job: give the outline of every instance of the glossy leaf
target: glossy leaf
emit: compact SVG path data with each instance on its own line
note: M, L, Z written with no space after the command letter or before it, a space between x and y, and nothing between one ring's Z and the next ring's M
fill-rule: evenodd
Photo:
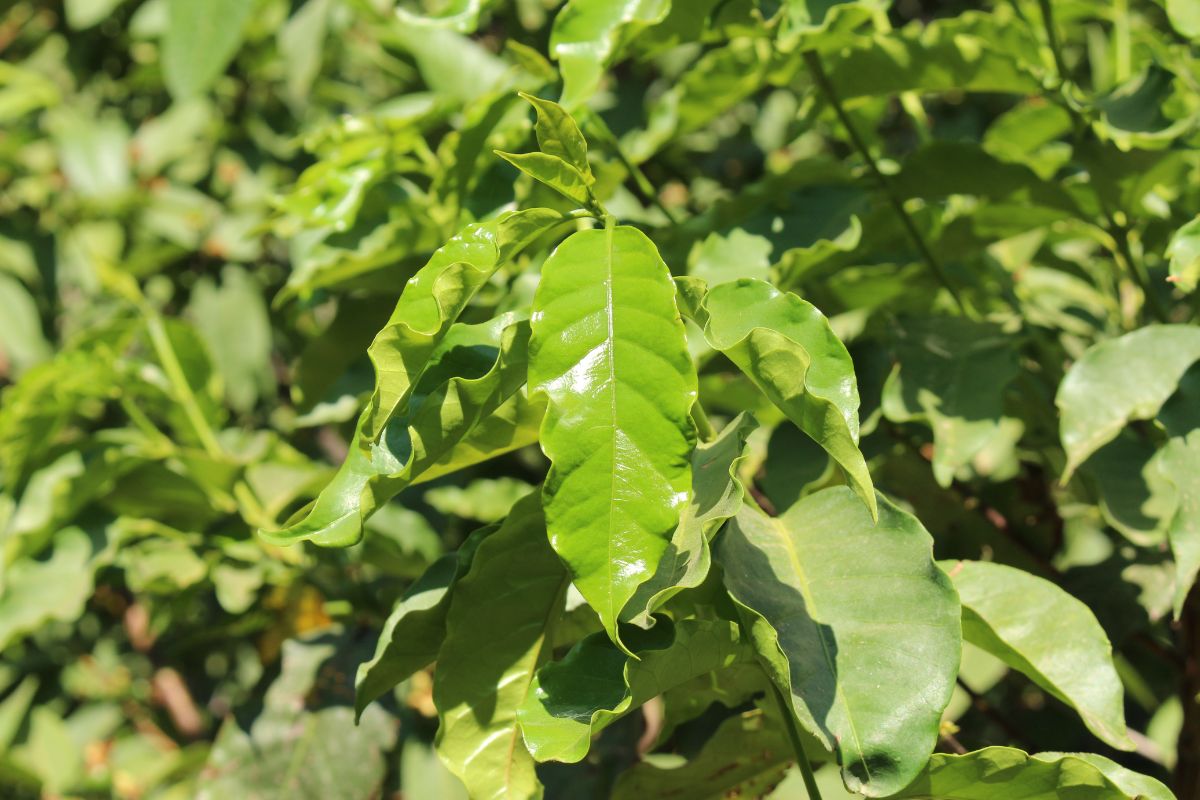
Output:
M576 233L562 243L544 265L534 304L529 365L529 391L546 394L548 406L541 433L542 448L553 463L542 492L551 544L571 570L576 585L615 640L618 615L639 586L653 576L685 507L691 482L690 458L695 436L689 413L697 391L695 368L688 351L669 273L652 243L638 230L624 226Z
M367 705L417 671L431 664L437 657L445 636L447 614L454 585L469 569L476 549L484 539L496 530L492 525L473 533L455 553L444 555L431 565L400 599L385 623L372 658L359 666L355 683L355 714L360 717Z
M1129 421L1153 418L1174 391L1186 370L1200 358L1200 329L1183 325L1151 325L1126 335L1094 345L1071 367L1058 389L1056 404L1061 412L1060 435L1068 458L1061 480L1066 483L1078 466L1099 448L1116 437Z
M387 324L377 335L368 352L376 371L376 385L362 424L363 435L376 441L393 415L404 412L417 382L435 349L472 297L500 266L540 235L563 219L558 213L544 209L533 209L503 215L495 220L469 225L434 254L426 265L409 280Z
M914 518L882 500L877 524L849 488L837 487L806 496L777 519L745 507L727 526L714 545L715 558L722 565L725 585L743 612L761 660L790 701L799 723L831 750L836 748L847 788L871 796L884 796L905 787L923 766L936 741L940 718L953 690L961 646L958 601L950 581L933 563L930 536Z
M683 620L673 624L665 620L648 631L624 634L625 645L636 653L636 660L621 652L604 633L584 638L562 659L540 668L518 717L525 743L536 761L579 762L588 752L593 736L632 709L690 679L753 658L753 650L742 638L737 624L727 621Z
M325 546L348 546L362 538L363 523L377 507L429 470L442 474L520 445L511 440L519 432L510 414L519 407L510 404L525 380L529 327L523 322L500 329L503 318L478 326L458 326L430 356L434 365L426 375L420 396L405 418L392 421L379 443L368 443L361 432L367 412L360 419L356 440L336 474L304 516L280 531L259 533L268 540L285 545L308 539ZM464 375L453 375L472 361L476 364ZM492 355L495 361L486 370L487 356L479 352ZM493 413L504 415L492 423ZM467 444L466 453L458 448L459 444Z
M540 798L542 789L534 772L534 761L522 744L516 713L527 697L537 668L549 657L549 630L561 614L569 578L548 542L538 496L533 494L518 502L502 526L478 546L470 571L455 586L446 622L446 638L438 654L438 679L433 690L440 721L436 747L445 764L462 780L473 798Z
M1016 749L1004 747L990 747L962 755L934 753L922 775L909 786L894 796L896 800L1172 800L1173 795L1157 781L1130 773L1107 759L1079 754L1053 754L1030 755Z
M587 144L575 120L559 104L524 93L520 95L533 105L536 113L535 133L540 151L545 154L559 158L576 169L590 186L594 179L587 157Z
M617 55L623 43L642 28L661 21L672 7L669 0L570 0L556 16L551 33L550 51L559 63L564 83L561 104L571 110L587 100L597 88L604 71Z
M188 0L167 0L167 25L162 45L163 73L164 80L173 97L181 99L204 93L217 79L229 64L240 46L246 25L255 9L254 3L237 0L216 0L204 3L195 3Z
M595 208L597 203L592 195L587 178L574 166L558 156L540 152L518 154L496 151L496 154L527 175L553 189L580 207Z
M1015 568L992 562L941 562L958 591L963 610L963 638L1005 662L1078 712L1088 729L1107 744L1120 749L1133 749L1125 728L1123 687L1112 660L1112 646L1089 607L1051 582Z
M907 321L893 330L897 364L883 389L882 408L885 416L896 423L917 420L928 423L934 436L933 470L938 483L947 487L961 470L972 467L980 474L989 474L991 464L975 461L997 434L1004 416L1004 391L1018 373L1017 354L1011 341L997 326L963 319L930 317L922 320Z
M703 327L709 344L729 357L789 419L825 449L844 470L851 485L875 517L877 509L870 476L858 445L858 394L851 357L820 311L794 294L781 292L764 281L741 280L712 287L705 297Z
M746 439L758 426L751 415L743 413L730 422L714 441L696 446L692 456L692 493L669 544L652 578L640 585L622 613L622 620L645 627L654 623L650 615L680 591L699 586L708 575L711 561L709 541L723 523L735 514L743 502L744 488L736 473L746 454Z

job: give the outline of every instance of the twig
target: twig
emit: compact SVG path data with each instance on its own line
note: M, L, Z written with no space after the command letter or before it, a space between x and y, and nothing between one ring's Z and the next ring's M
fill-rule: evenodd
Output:
M813 769L801 742L792 711L782 693L772 680L768 677L774 697L784 721L789 740L794 750L799 768L810 800L822 800L820 791L816 783Z

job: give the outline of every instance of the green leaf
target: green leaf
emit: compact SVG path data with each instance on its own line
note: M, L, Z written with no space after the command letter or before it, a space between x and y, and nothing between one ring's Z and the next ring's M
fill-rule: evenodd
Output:
M541 435L542 446L552 465L542 492L551 544L571 570L576 585L615 640L618 616L639 585L651 579L677 525L691 486L690 455L696 438L689 413L697 394L697 378L675 302L670 274L651 241L636 228L620 227L578 232L563 242L546 262L534 301L529 370L529 391L544 393L549 400Z
M1130 420L1152 419L1175 390L1182 376L1193 363L1200 359L1200 328L1184 325L1150 325L1131 333L1093 345L1070 369L1059 386L1056 402L1061 414L1060 432L1067 459L1061 480L1065 484L1079 465L1099 448L1116 437Z
M18 279L0 272L0 317L6 321L0 328L0 371L16 377L29 368L49 358L51 354L51 348L43 333L40 316L35 300Z
M440 722L436 741L438 752L451 771L461 778L472 798L532 798L542 796L532 758L523 746L517 722L517 709L525 702L537 668L550 656L550 628L561 615L569 577L548 542L538 494L531 494L515 505L508 519L478 546L470 571L455 585L446 622L446 637L438 655L438 675L433 689Z
M389 616L379 637L373 657L359 666L355 683L355 710L358 717L370 703L411 675L436 660L445 636L447 614L454 585L469 569L478 545L496 530L496 526L488 526L473 533L456 552L442 556L430 566L402 597Z
M757 422L746 412L732 420L713 442L698 445L692 453L692 490L690 499L652 578L639 586L623 611L621 619L643 627L654 624L650 615L681 590L698 587L708 575L711 561L709 541L721 525L736 513L743 501L744 488L736 473L746 454L746 440L757 427Z
M533 105L537 116L535 127L535 133L540 151L545 154L558 157L576 169L590 186L594 180L587 157L587 144L576 122L559 104L522 92L519 95Z
M588 100L597 88L604 71L616 58L621 47L640 30L663 20L671 8L671 0L570 0L556 16L551 30L550 51L559 63L564 83L561 105L573 109Z
M642 761L621 774L613 790L612 800L667 800L671 798L687 798L691 800L721 800L732 797L764 797L783 779L790 761L794 757L781 721L759 709L725 719L695 756L682 765L670 767L657 765L651 761Z
M425 492L424 501L444 515L490 523L503 519L516 501L530 492L534 487L522 480L508 477L493 479L482 478L471 481L466 487L448 485L429 489Z
M367 351L376 369L376 385L363 422L363 435L377 441L391 417L404 412L417 381L439 343L474 295L500 267L534 239L564 219L559 213L545 209L531 209L506 214L494 220L471 224L441 247L407 284L388 322L378 334Z
M52 621L73 622L81 615L93 588L93 549L88 536L78 528L64 528L56 534L51 555L45 560L22 559L6 567L0 587L0 648L6 648L24 636L42 628Z
M933 471L940 486L949 486L959 472L974 466L979 455L997 435L1004 418L1004 391L1018 373L1017 356L1010 337L996 325L954 317L931 317L908 321L893 329L897 362L883 389L882 408L885 417L896 422L922 421L930 425L934 436ZM978 465L976 471L986 475L990 471L987 463Z
M1169 523L1167 533L1176 568L1175 588L1173 608L1177 619L1182 612L1183 606L1200 570L1200 430L1194 430L1185 437L1174 437L1161 449L1156 459L1158 473L1176 490L1177 505Z
M225 398L234 409L245 412L253 408L260 397L269 397L275 392L275 383L271 365L272 333L262 287L245 269L230 265L222 271L222 280L219 286L210 279L204 278L197 282L192 295L189 311L217 369L223 377Z
M772 245L768 239L748 233L740 228L735 228L726 237L715 233L709 235L702 243L696 242L688 256L688 271L690 275L713 285L744 278L766 280L769 276Z
M162 44L162 68L164 81L174 99L183 99L206 92L231 62L241 44L246 24L255 10L257 3L246 0L210 0L201 4L189 0L167 0L167 25Z
M1083 754L1062 754L1050 753L1031 756L1017 749L1005 747L989 747L975 752L959 755L935 753L920 777L890 800L1062 800L1067 797L1082 800L1174 800L1173 795L1157 781L1132 773L1101 757Z
M513 403L525 379L530 326L524 322L502 327L507 319L503 316L476 326L456 325L432 352L408 414L389 423L381 440L372 443L361 431L370 408L360 418L358 431L342 466L303 517L277 532L259 531L266 540L283 545L309 539L322 546L341 547L352 545L362 538L364 522L378 506L419 478L445 473L520 445L512 439L532 427L532 420L513 417L514 412L536 415L538 409ZM484 370L489 355L495 360Z
M402 6L395 9L396 15L402 24L409 26L432 28L445 28L464 34L474 33L479 25L478 19L481 11L492 4L492 0L451 0L451 2L445 3L437 15L427 15L410 12Z
M1166 0L1166 9L1170 23L1181 36L1192 40L1200 39L1200 7L1190 0Z
M525 744L536 761L579 762L588 752L593 736L632 709L688 680L754 657L753 651L743 639L736 623L726 621L684 620L673 624L666 619L647 631L625 632L625 644L637 654L633 659L614 646L606 634L595 634L582 640L562 659L540 668L518 716Z
M963 637L967 641L991 653L1076 710L1089 730L1104 742L1119 749L1133 749L1125 727L1123 688L1112 659L1112 646L1089 607L1052 583L1024 571L997 563L960 561L940 563L954 581L963 609Z
M709 344L729 357L790 420L825 449L843 468L851 485L875 516L877 509L871 479L858 445L858 415L859 399L852 361L844 345L833 332L827 319L817 308L793 294L781 292L764 281L746 279L715 286L705 295L703 327Z
M590 209L596 207L596 201L592 194L588 179L574 166L558 156L539 152L519 154L495 151L497 155L524 173L551 188L581 207Z
M1170 275L1168 279L1184 292L1193 292L1200 281L1200 215L1190 222L1181 227L1173 236L1167 249L1166 254L1170 260Z
M877 524L848 487L836 487L806 496L777 519L744 507L714 542L715 557L722 566L726 587L743 612L763 664L791 702L799 722L828 748L837 750L845 784L853 791L879 797L899 790L916 776L936 743L940 718L953 690L961 646L958 599L950 582L932 560L932 539L916 519L882 500Z

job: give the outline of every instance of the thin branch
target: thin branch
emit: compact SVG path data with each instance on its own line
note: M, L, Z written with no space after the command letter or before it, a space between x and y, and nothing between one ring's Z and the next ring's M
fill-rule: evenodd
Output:
M822 800L820 791L816 783L813 769L801 742L792 711L782 693L768 675L772 691L785 725L790 742L794 750L799 768L806 787L810 800Z

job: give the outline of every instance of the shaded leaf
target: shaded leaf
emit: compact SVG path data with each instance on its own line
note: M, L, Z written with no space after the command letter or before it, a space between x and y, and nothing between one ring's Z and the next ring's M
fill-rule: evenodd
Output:
M932 539L916 519L881 500L878 524L847 487L835 487L805 497L777 519L744 507L714 542L715 557L722 565L726 588L742 610L763 664L784 692L802 726L838 755L847 788L873 797L898 791L917 775L935 744L940 718L953 690L961 645L958 601L951 583L932 561Z
M697 379L674 300L674 287L669 272L651 241L634 228L622 226L576 233L563 242L545 263L534 303L529 370L529 392L545 393L549 401L540 441L552 465L542 492L551 544L572 571L576 587L598 613L609 635L615 638L618 615L639 586L653 576L686 503L691 482L689 457L696 437L689 414L697 392Z
M1200 430L1194 430L1185 437L1173 437L1161 450L1156 460L1157 469L1162 476L1176 491L1177 505L1167 528L1167 533L1176 568L1175 587L1173 606L1176 619L1182 612L1183 606L1200 570Z

